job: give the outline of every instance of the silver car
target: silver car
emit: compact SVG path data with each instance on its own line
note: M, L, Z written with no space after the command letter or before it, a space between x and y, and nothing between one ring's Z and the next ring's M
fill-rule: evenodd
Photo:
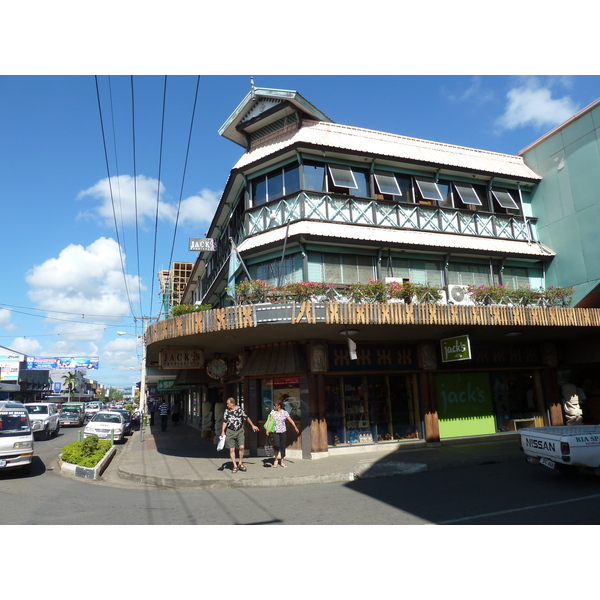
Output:
M53 403L47 403L41 402L39 403L27 403L24 405L28 411L33 433L35 438L47 440L58 434L60 427L60 417L58 407Z

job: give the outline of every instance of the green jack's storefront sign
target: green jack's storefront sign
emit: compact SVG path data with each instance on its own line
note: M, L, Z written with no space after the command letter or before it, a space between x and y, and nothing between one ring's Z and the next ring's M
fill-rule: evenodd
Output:
M492 399L488 375L487 373L452 373L452 374L435 374L435 384L440 433L440 438L491 434L496 433Z
M471 355L470 344L468 335L464 335L451 338L443 339L441 341L441 348L442 362L450 362L471 359Z

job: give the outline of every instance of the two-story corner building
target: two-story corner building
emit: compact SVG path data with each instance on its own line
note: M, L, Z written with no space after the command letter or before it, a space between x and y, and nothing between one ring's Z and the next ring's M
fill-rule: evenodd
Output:
M568 366L569 348L598 330L600 323L596 309L476 305L465 291L467 285L488 285L544 287L556 252L541 240L531 198L543 178L520 157L472 149L336 124L297 92L254 88L218 132L245 150L231 172L206 237L215 240L215 250L198 252L182 302L213 305L213 310L166 319L147 328L147 360L150 367L177 368L176 356L184 357L174 383L187 387L188 411L198 418L201 404L208 410L231 395L242 400L253 421L264 422L274 399L280 398L302 431L289 450L305 458L325 457L328 452L492 434L562 421L559 391L560 370ZM438 302L348 302L347 287L368 280L425 283L443 288L447 293ZM231 284L245 280L262 280L278 288L292 282L326 282L334 285L336 299L320 297L304 303L272 298L253 303L235 303ZM263 436L252 438L253 451L263 443ZM465 353L452 355L461 342Z

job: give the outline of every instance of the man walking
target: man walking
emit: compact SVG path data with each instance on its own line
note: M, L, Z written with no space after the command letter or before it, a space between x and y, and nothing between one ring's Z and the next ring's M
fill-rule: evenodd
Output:
M161 420L161 431L166 431L167 427L169 411L169 405L165 399L159 407L159 412Z
M245 437L243 425L246 419L255 432L259 431L258 427L255 425L241 407L237 406L236 401L232 398L228 398L226 404L226 409L224 413L222 427L221 435L226 436L225 447L230 450L230 455L233 465L233 473L239 471L246 471L246 467L243 464ZM236 447L239 447L239 461L236 465Z

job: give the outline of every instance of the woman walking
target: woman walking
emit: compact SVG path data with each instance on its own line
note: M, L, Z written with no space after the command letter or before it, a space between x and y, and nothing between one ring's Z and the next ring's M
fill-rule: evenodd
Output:
M283 409L282 400L279 399L274 401L274 407L270 414L275 420L275 429L273 433L274 462L273 467L278 467L278 455L281 454L280 465L282 467L286 467L285 461L286 443L286 434L287 430L286 421L289 421L293 426L298 435L299 431L294 422L287 411Z

